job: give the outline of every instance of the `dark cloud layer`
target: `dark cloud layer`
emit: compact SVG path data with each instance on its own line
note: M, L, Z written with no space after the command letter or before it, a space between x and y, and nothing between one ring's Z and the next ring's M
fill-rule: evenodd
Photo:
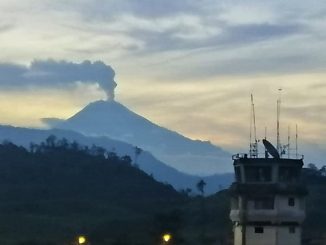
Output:
M134 13L136 15L147 17L153 17L168 16L179 13L191 12L198 11L198 7L196 10L196 6L193 1L185 0L181 1L169 0L157 0L154 2L151 0L129 0L124 2L126 3L124 4L128 5L130 12Z
M265 23L261 24L252 24L232 26L226 28L226 34L223 41L227 44L233 44L231 45L237 44L254 42L263 40L267 40L295 34L300 33L304 28L304 26L291 24L292 25L282 24L284 25L268 24Z
M148 53L164 51L179 50L192 50L200 48L208 48L212 47L221 48L229 48L232 46L237 45L237 46L275 39L289 36L300 33L305 27L300 25L251 24L242 25L233 26L223 25L222 31L202 39L181 38L177 35L185 31L185 27L176 28L160 32L137 29L133 30L128 34L141 41L146 45L140 50L135 50L135 52L144 53ZM187 31L190 35L193 31L190 27Z
M162 63L172 59L180 69L178 73L186 79L189 74L188 70L198 76L211 76L215 74L245 74L258 72L262 73L288 73L299 71L315 72L325 65L324 55L318 49L319 45L323 49L323 39L322 32L317 30L322 27L321 23L324 3L318 12L302 1L290 6L281 1L263 3L254 0L244 4L230 1L192 0L177 1L173 0L128 0L114 1L96 0L92 1L87 0L77 5L75 0L68 4L64 1L52 3L62 11L72 11L83 21L83 25L73 24L69 28L89 34L91 38L96 37L107 40L107 42L100 42L90 45L77 46L68 50L77 55L99 54L105 49L119 51L121 63L138 62L139 57L145 58L155 55L155 62ZM207 62L201 62L200 69L189 68L189 57L203 56L204 51L207 51ZM232 54L235 50L246 48L251 51L236 54ZM299 10L305 8L309 11L303 15ZM266 45L266 50L261 50L262 45ZM158 73L163 70L159 65ZM228 60L231 54L233 61ZM183 66L186 71L182 75ZM173 68L171 73L176 73ZM291 44L289 40L294 40ZM160 52L165 54L160 56Z
M114 99L114 90L117 85L114 80L115 72L111 67L100 61L92 62L87 60L80 63L75 63L66 61L44 60L36 60L32 62L30 66L24 66L13 64L5 64L7 63L0 64L0 86L5 87L17 87L32 86L47 87L68 86L77 82L87 83L89 84L94 83L98 83L101 88L105 91L109 99Z
M145 18L155 18L171 16L181 13L192 13L200 11L202 5L204 1L203 0L199 1L185 0L181 1L169 0L122 0L117 1L97 0L91 1L86 1L82 4L74 5L76 4L67 5L66 0L63 5L61 1L51 4L55 7L61 9L66 9L70 7L72 11L80 12L83 17L92 20L101 20L105 19L105 20L117 18L122 15L126 13Z

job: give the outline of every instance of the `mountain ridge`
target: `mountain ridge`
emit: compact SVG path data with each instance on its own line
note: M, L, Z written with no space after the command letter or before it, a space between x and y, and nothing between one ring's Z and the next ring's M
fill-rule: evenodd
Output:
M162 127L135 113L123 105L115 101L96 101L89 104L77 113L66 120L62 121L57 121L56 128L77 131L86 135L93 136L106 136L136 145L150 152L160 160L180 171L190 174L211 175L215 173L230 172L233 167L223 163L228 163L231 154L225 151L221 148L212 144L208 141L194 140L188 138L172 130Z
M29 147L31 142L35 143L39 143L46 140L50 135L55 135L58 139L65 138L70 141L75 141L82 145L91 147L93 144L97 146L105 148L108 151L115 151L119 156L128 155L134 160L135 146L127 143L111 139L105 136L97 137L86 136L74 131L59 129L54 129L46 130L25 128L9 126L0 126L0 141L9 141L21 146ZM191 175L181 172L156 159L152 154L144 150L138 157L137 162L138 167L148 174L153 176L156 180L173 185L176 190L186 189L189 188L196 192L196 184L201 178L207 183L206 192L208 194L212 194L222 188L227 188L233 179L233 174L231 173L222 174L204 177Z

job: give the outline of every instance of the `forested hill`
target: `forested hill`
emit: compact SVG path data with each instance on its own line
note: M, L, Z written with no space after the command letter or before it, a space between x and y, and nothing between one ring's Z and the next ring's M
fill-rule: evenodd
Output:
M108 153L102 148L94 146L90 149L81 147L75 142L71 143L65 142L55 146L50 142L39 145L33 145L30 151L10 143L0 144L0 188L1 192L0 197L10 193L10 198L33 199L50 199L55 197L68 198L74 193L74 197L90 199L94 200L100 198L109 199L113 204L117 197L120 199L130 199L134 205L147 199L154 201L158 201L162 199L177 199L179 195L171 186L162 184L153 180L154 179L131 164L131 158L128 156L119 157L113 153ZM26 193L18 193L16 189L12 190L9 188L17 188L17 186L22 186L22 190Z
M303 231L304 239L303 245L307 244L318 245L322 245L326 244L326 186L326 166L324 166L319 169L313 164L309 164L307 168L303 169L303 180L307 185L309 194L306 199L306 219L304 223Z
M159 240L163 232L171 232L174 238L171 244L204 245L225 244L232 244L232 229L229 217L229 193L227 189L206 198L202 196L188 197L186 193L178 193L171 186L157 182L153 178L132 165L130 156L119 157L113 153L107 152L102 148L94 146L89 148L82 146L75 142L71 143L63 139L58 140L51 136L43 144L32 144L29 150L15 145L9 142L0 144L0 245L69 245L76 244L76 235L81 234L86 235L93 245L139 245L160 244ZM312 164L308 168L303 170L303 179L306 183L309 191L307 199L307 215L303 231L303 244L325 244L326 218L325 206L326 202L326 167L318 169Z
M54 141L50 137L46 142L39 145L31 145L31 151L8 142L0 145L0 244L18 244L19 240L24 241L33 240L50 241L54 244L62 244L71 240L79 233L87 233L99 240L111 235L111 239L118 239L111 234L121 234L120 230L134 230L129 234L136 233L139 228L145 229L151 226L149 218L183 201L184 197L170 186L158 182L148 175L131 165L130 156L118 157L113 153L108 153L102 148L97 147L87 148L82 147L75 142L71 144L65 140ZM146 237L140 239L145 241ZM103 242L99 244L107 244Z

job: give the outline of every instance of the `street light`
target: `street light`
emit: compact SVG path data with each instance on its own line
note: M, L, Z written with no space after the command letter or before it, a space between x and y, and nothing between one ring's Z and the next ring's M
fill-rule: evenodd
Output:
M84 236L79 236L78 239L78 244L86 244L86 237Z
M162 237L164 244L166 244L170 241L172 237L171 234L167 233L162 236Z

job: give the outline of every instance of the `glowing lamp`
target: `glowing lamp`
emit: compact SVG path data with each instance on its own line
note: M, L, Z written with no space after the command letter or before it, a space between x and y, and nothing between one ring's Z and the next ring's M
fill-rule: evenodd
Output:
M171 239L171 235L169 234L164 234L163 237L162 237L164 242L169 242Z
M85 244L86 242L86 238L83 236L79 236L78 239L78 244Z

